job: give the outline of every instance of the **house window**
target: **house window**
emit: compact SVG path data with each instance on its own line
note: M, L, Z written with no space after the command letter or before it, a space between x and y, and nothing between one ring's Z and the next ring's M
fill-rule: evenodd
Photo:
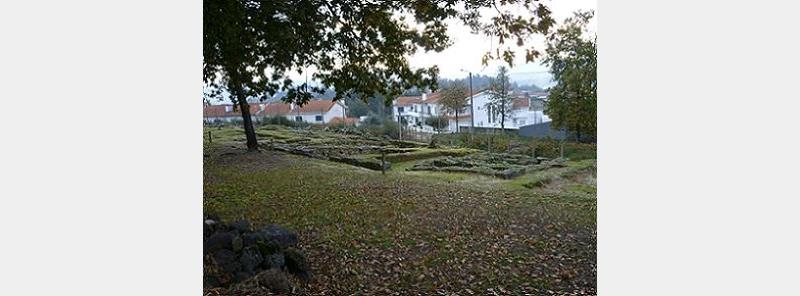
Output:
M398 113L403 113L404 111L404 107L398 107L397 110L398 108Z
M225 106L225 112L232 112L232 106Z
M431 111L431 106L428 106L427 108L427 112L429 115L432 114Z
M319 115L316 115L315 117L315 121L321 122L322 120L323 122L323 116Z
M302 120L302 116L296 116L295 119L297 122L301 122Z

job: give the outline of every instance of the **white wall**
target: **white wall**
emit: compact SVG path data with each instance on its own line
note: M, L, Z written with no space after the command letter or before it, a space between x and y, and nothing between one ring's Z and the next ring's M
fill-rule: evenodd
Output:
M521 126L530 125L536 123L548 122L551 119L541 111L534 111L527 109L519 109L511 112L505 120L505 128L510 129L517 129ZM475 107L475 127L483 127L500 128L501 126L499 115L496 116L495 121L490 123L489 119L488 109L486 105L489 101L489 97L488 93L482 93L482 94L474 97Z
M328 112L304 113L301 112L299 115L296 111L291 112L290 114L285 117L292 121L296 121L296 116L301 116L303 122L321 124L325 123L329 123L334 117L344 117L344 107L337 103L335 103ZM322 121L316 121L316 116L321 116L319 115L323 116Z
M335 103L328 112L324 114L323 121L324 119L324 123L328 123L335 117L344 117L344 110L343 106L337 103Z
M540 123L552 121L549 117L540 110L536 111L526 110L520 110L514 113L512 119L512 125L518 128L518 127Z
M476 127L494 127L499 128L500 126L499 122L495 124L489 122L488 107L487 109L486 105L489 101L489 97L488 92L484 92L474 96L473 100L475 105L474 108L474 123Z
M460 117L458 121L458 125L460 126L460 130L463 132L467 131L467 130L471 125L471 119L468 117L464 118ZM454 119L450 119L448 123L449 123L448 128L447 128L449 132L456 132L456 120Z

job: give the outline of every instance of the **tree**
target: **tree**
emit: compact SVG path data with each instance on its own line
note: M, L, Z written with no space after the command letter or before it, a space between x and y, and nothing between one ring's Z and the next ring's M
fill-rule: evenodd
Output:
M442 115L437 115L439 116L433 116L425 118L425 124L434 128L437 132L438 133L440 132L449 126L448 118L447 117Z
M348 116L355 117L359 117L369 115L370 109L367 103L357 98L353 97L348 97L345 99L345 103L348 108Z
M387 100L412 87L436 89L438 67L411 69L407 59L419 49L440 52L451 44L445 21L456 18L476 33L498 38L499 46L495 52L487 52L481 61L486 65L490 59L501 59L512 65L515 51L506 41L516 39L515 45L522 48L532 35L547 34L554 22L546 5L528 0L505 0L498 4L494 1L477 0L373 1L317 0L280 0L268 1L246 0L204 0L203 13L203 79L206 86L215 90L211 95L220 100L225 92L241 111L249 151L257 150L257 141L250 117L247 99L253 97L263 100L281 90L288 92L282 100L302 105L329 86L337 91L334 101L349 93L364 100L376 93L384 94ZM288 73L304 74L309 68L313 69L312 79L321 85L310 87L307 82L296 85ZM480 8L490 8L499 12L486 23L481 16ZM539 55L535 48L526 48L525 53L527 63Z
M556 85L551 88L546 107L554 128L559 129L563 128L575 134L580 141L583 136L596 137L596 97L597 77L596 72L597 62L596 37L588 36L586 25L593 16L593 12L584 12L580 11L575 13L573 17L566 19L563 25L556 30L548 39L546 51L547 55L544 61L550 68Z
M505 124L506 118L510 117L513 110L513 98L510 94L511 86L512 86L509 82L510 78L506 67L500 66L496 77L492 80L489 91L489 100L486 105L490 110L489 115L496 118L499 116L501 126L501 130L505 130Z
M457 132L459 132L459 114L464 111L464 110L468 104L468 95L469 91L463 82L454 82L441 90L439 102L446 114L454 114L455 116L456 123L455 127Z

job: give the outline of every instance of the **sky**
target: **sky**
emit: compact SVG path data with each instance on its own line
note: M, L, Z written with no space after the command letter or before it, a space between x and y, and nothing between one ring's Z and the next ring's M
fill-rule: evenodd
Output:
M426 52L420 51L410 58L410 64L414 67L429 67L433 65L438 65L441 78L462 78L468 75L464 70L491 76L495 74L498 66L506 63L501 61L492 61L485 68L481 63L481 59L484 53L496 46L497 41L485 36L472 34L469 29L456 20L449 23L448 33L453 41L453 45L441 52ZM512 81L526 84L532 82L542 87L551 86L550 77L547 67L535 62L525 64L524 51L516 53L516 61L510 71ZM552 1L544 0L543 3L550 8L553 17L559 23L571 15L575 10L592 10L597 11L597 0L558 0ZM542 53L545 47L543 37L539 37L528 41ZM591 31L596 32L597 13L589 27Z
M493 40L489 37L477 34L472 34L468 28L461 24L459 20L449 20L448 25L448 34L453 42L451 46L441 52L426 52L421 49L414 55L410 57L409 62L412 68L429 67L433 65L438 65L440 72L440 77L454 79L467 77L469 71L476 75L480 74L494 76L499 65L507 65L502 61L490 61L488 66L482 66L481 60L484 53L496 46L497 40ZM546 67L537 62L525 63L524 56L524 47L521 52L517 52L514 67L509 69L511 80L521 85L532 84L545 88L552 86L551 76ZM589 25L592 32L597 32L597 0L543 0L542 2L550 8L551 14L558 24L578 10L595 10L595 16ZM543 36L538 36L526 42L525 46L532 45L542 53L545 47ZM301 75L296 72L289 72L289 77L297 83L302 83L306 78L305 74ZM494 13L494 9L486 9L482 14L487 16ZM313 73L313 67L306 70ZM313 81L308 81L313 85Z

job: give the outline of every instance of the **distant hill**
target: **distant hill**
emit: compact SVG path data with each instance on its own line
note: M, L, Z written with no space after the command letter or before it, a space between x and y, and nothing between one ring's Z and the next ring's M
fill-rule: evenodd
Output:
M546 72L525 72L521 73L510 73L511 80L515 82L520 85L531 85L535 86L540 89L545 89L551 87L555 84L550 73Z
M525 80L515 79L515 73L508 76L510 76L512 84L512 89L522 90L536 92L545 90L539 86L540 84L536 83L531 80ZM493 77L488 76L484 75L474 75L472 79L472 85L474 90L479 90L488 88ZM457 79L439 79L439 87L442 88L447 86L455 82L462 82L469 87L469 78ZM538 80L545 81L547 80L539 79Z

